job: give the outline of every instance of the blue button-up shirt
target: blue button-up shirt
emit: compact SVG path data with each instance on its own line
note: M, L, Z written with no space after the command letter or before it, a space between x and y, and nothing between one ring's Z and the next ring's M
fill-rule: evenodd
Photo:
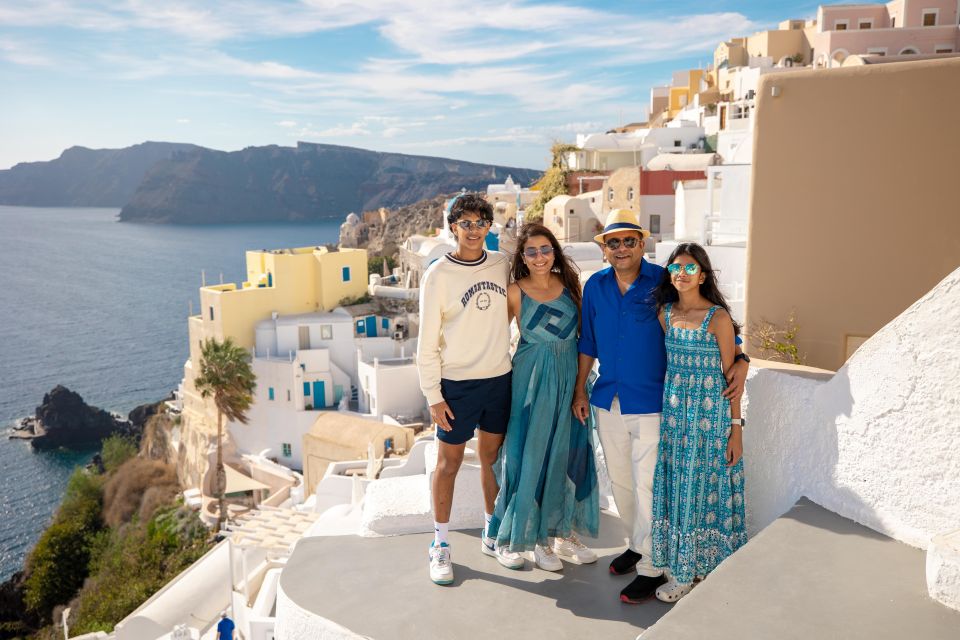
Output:
M612 266L590 276L583 290L581 335L578 343L579 353L599 359L599 377L595 383L590 401L592 405L606 410L610 409L615 396L619 397L620 411L625 414L661 413L666 361L663 330L658 319L653 290L660 282L665 269L642 259L639 277L622 296Z

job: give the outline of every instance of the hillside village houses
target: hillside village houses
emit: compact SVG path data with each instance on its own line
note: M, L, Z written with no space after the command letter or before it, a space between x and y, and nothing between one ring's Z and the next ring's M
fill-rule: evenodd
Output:
M365 249L305 247L246 252L247 280L241 284L206 285L200 289L201 313L188 319L190 354L178 392L182 412L176 442L182 484L201 488L206 509L216 507L212 499L212 459L215 454L216 411L211 400L202 398L194 387L204 340L229 338L250 351L257 384L247 424L226 424L225 455L227 463L255 475L246 458L256 455L295 470L303 469L302 441L323 410L357 409L372 421L389 420L398 425L401 419L413 428L421 427L422 401L410 360L416 349L415 324L404 314L386 314L374 305L341 305L346 300L361 298L368 291L367 256ZM404 375L395 375L405 365Z

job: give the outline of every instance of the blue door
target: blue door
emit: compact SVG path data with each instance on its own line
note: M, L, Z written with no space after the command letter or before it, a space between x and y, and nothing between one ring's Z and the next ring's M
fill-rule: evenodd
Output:
M377 335L376 316L370 316L366 318L366 337L376 337Z
M325 383L322 381L313 381L313 396L315 408L321 408L326 406L325 391Z

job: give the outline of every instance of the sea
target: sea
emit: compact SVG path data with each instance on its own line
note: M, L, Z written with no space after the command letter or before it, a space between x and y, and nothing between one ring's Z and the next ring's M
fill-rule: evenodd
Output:
M191 310L198 312L200 283L242 282L245 277L245 250L319 245L338 241L340 219L311 223L278 223L194 226L118 223L118 209L88 208L37 208L0 206L0 479L0 582L18 570L59 504L68 478L76 466L88 463L93 451L34 452L27 442L8 439L10 428L25 416L32 415L45 394L59 383L80 394L88 404L124 415L138 405L163 399L179 384L187 354L187 318Z

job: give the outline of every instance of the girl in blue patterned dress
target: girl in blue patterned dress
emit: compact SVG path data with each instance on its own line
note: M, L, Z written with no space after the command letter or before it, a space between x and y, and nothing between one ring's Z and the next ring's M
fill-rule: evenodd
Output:
M685 243L678 246L668 260L663 283L655 290L665 334L667 361L658 458L654 479L653 504L653 564L665 568L668 580L656 590L658 599L673 603L691 590L694 580L708 575L718 564L746 542L742 445L742 424L739 399L731 402L721 395L726 385L724 374L735 364L735 340L739 330L720 291L706 251L698 244Z
M599 523L598 486L590 426L576 420L570 410L577 371L577 343L581 294L578 273L563 253L554 235L541 224L526 224L520 231L512 267L512 283L507 290L510 319L517 318L521 341L513 358L511 415L502 450L503 462L499 492L486 535L496 539L496 549L514 552L533 551L537 567L558 571L562 566L558 556L580 563L596 562L596 554L580 542L576 533L596 537Z

